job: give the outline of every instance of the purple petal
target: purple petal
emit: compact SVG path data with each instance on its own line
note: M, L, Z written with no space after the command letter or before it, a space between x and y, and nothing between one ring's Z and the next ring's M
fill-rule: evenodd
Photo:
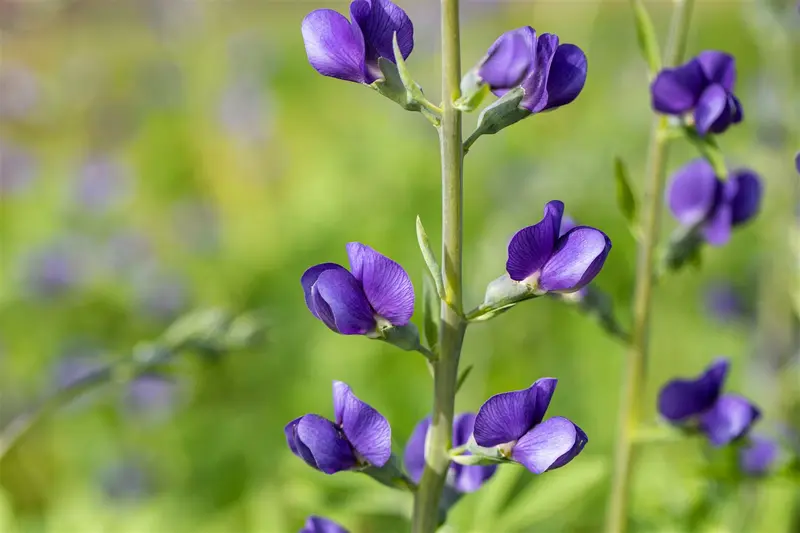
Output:
M413 49L414 42L413 35L413 24L403 9L388 0L355 0L350 4L351 17L361 29L366 47L366 60L374 61L381 57L394 61L393 42L394 33L397 33L398 46L404 59L408 57Z
M729 107L732 107L731 114L731 123L736 124L740 123L743 119L743 111L741 103L739 99L733 94L729 93Z
M313 515L308 517L303 528L298 533L349 533L346 529L332 520L322 517Z
M721 85L728 92L732 92L736 81L736 72L735 59L730 55L726 53L717 51L704 51L697 56L697 60L700 64L707 79L712 83Z
M559 201L551 201L546 204L543 218L539 223L522 229L513 236L508 247L508 257L506 269L511 279L515 281L522 281L541 269L550 257L555 247L564 210L564 204Z
M408 323L414 311L414 289L409 277L405 270L399 264L361 243L353 242L347 244L347 250L352 272L356 279L362 283L364 293L369 303L378 315L386 319L394 326L402 326Z
M730 238L732 223L732 209L729 204L725 204L718 207L712 216L702 228L703 237L711 246L721 246L727 243Z
M359 282L347 270L332 269L321 272L312 288L312 303L315 310L315 315L327 325L332 330L345 335L364 334L375 329L376 323L370 306Z
M333 422L317 415L310 414L302 417L292 428L295 439L294 444L300 455L309 465L327 474L332 474L340 471L352 469L359 464L350 444L345 436Z
M731 173L729 179L737 184L735 194L731 200L732 214L732 224L735 226L746 222L758 213L763 192L761 178L753 171L749 169L737 169Z
M716 360L696 379L678 379L668 382L660 391L658 401L658 410L663 417L673 422L682 422L689 418L699 415L711 408L718 399L727 374L729 363L727 359L721 358Z
M799 151L795 158L795 167L799 175L800 173L800 153Z
M342 428L344 434L358 454L374 466L381 467L387 463L391 455L391 429L387 420L376 410L355 396L347 384L335 380L333 386L334 408L337 422Z
M285 437L288 445L292 453L297 456L302 458L299 447L297 442L296 429L298 424L303 417L298 417L286 425L284 429Z
M343 267L334 263L325 263L313 266L306 270L301 277L300 281L304 291L306 304L308 308L316 318L320 319L316 312L312 298L312 288L321 273L328 270L334 270L336 269L347 270Z
M536 40L536 51L532 70L528 76L523 80L522 84L525 94L519 105L532 113L536 113L545 109L548 103L548 78L552 63L560 40L556 35L546 33L539 36Z
M750 438L750 442L739 450L739 461L740 469L745 473L749 475L760 476L768 473L779 456L780 449L776 441L768 438L755 436Z
M431 417L426 417L417 424L414 429L405 446L403 459L406 471L414 482L418 483L421 478L425 465L425 443L431 422Z
M602 268L612 245L610 239L602 232L596 229L584 226L579 226L571 230L558 240L555 252L542 269L538 287L549 292L575 292L588 284L595 278Z
M697 60L693 60L681 66L662 70L656 77L651 86L652 108L658 112L666 114L679 115L687 112L694 108L707 84L701 65Z
M455 416L453 423L453 432L452 441L454 447L462 446L467 444L473 432L476 414L472 413L462 413Z
M700 422L700 428L707 436L714 446L723 446L744 435L760 417L760 411L745 398L735 395L725 395L720 397L711 410L702 415Z
M722 119L724 123L726 119L725 113L728 109L728 94L721 85L713 84L704 90L697 104L694 114L695 125L697 130L700 135L704 135L712 129L725 129L730 122L728 114L726 125L718 124L717 120Z
M560 417L554 417L536 426L527 433L517 442L512 451L512 459L536 474L564 466L580 453L588 440L584 432L576 425L566 418Z
M553 109L570 103L576 99L584 87L587 75L587 59L585 54L577 45L563 44L557 48L551 64L547 81L547 91L548 97L547 104L544 109Z
M477 444L484 447L491 447L517 440L542 420L558 381L553 378L542 378L527 389L498 394L488 399L480 408L474 422L473 435Z
M330 9L319 9L312 12L303 19L301 29L309 63L321 74L327 76L358 83L368 83L365 73L365 50L364 39L357 24L352 24L341 14Z
M454 464L450 467L453 472L451 485L460 493L469 493L477 491L487 480L493 476L497 469L497 465L477 466L469 466ZM473 413L463 413L458 415L454 418L453 429L453 446L462 446L467 444L472 436L476 415Z
M536 34L533 28L528 26L509 31L500 36L490 47L478 70L479 77L488 84L492 91L498 91L504 92L518 86L529 72L535 51Z
M561 237L569 231L574 228L578 225L571 216L563 215L560 228L559 237Z
M675 218L683 225L692 226L707 218L711 213L714 207L718 192L719 181L715 175L713 169L709 163L703 159L696 159L680 168L672 177L667 196L670 210Z

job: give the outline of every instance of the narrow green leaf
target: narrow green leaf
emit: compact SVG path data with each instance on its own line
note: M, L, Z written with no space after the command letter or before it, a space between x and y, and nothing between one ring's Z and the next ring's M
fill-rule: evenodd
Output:
M457 381L456 387L455 389L457 395L463 385L466 381L471 372L475 365L470 365L463 369Z
M396 31L393 37L393 49L395 62L400 77L409 95L412 100L421 102L426 100L419 85L414 81L406 65L405 61L399 48Z
M616 196L618 207L628 223L633 226L636 224L637 210L637 202L630 185L630 174L624 161L620 158L616 156L615 163Z
M445 297L444 288L441 270L433 250L426 232L419 216L417 216L416 223L416 228L418 243L429 273L435 285L436 291L440 299L444 301Z
M423 275L423 288L422 292L423 298L423 333L427 346L434 354L438 355L439 333L439 320L440 300L436 292L433 281L429 275Z
M642 0L631 0L632 9L633 9L637 35L638 44L643 57L647 63L652 77L661 70L661 55L657 38L653 23L645 6Z

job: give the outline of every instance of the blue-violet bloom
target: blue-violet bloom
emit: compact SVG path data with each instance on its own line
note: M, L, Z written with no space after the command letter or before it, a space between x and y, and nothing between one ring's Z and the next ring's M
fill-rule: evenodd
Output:
M399 49L404 59L409 56L413 48L413 24L405 12L389 0L354 0L350 5L350 21L343 15L331 9L319 9L312 12L303 19L301 30L309 62L315 70L326 76L368 85L383 77L378 62L379 57L394 62L393 37L396 32Z
M739 463L741 471L748 475L757 476L765 475L770 471L780 454L780 449L778 444L774 439L758 436L752 436L747 444L739 449Z
M588 439L582 429L565 417L554 417L542 422L556 387L557 380L553 378L540 378L528 389L498 394L488 399L480 408L475 419L473 434L476 444L482 447L498 447L501 454L505 457L521 464L533 473L538 474L564 466L582 451Z
M415 427L406 445L404 453L404 464L409 475L415 483L419 483L425 466L425 443L431 423L431 417L426 417ZM468 466L452 463L447 474L447 483L459 493L468 493L476 491L495 473L498 465L478 466ZM465 446L472 436L476 415L472 413L462 413L455 417L453 423L453 447Z
M679 169L672 178L667 195L668 205L674 217L684 226L700 225L701 232L706 241L713 246L721 246L729 241L732 228L742 225L754 217L759 211L763 192L763 188L760 176L750 169L738 169L731 172L728 180L721 180L715 174L711 165L705 159L696 159Z
M311 267L301 276L307 306L313 315L335 332L347 335L373 335L378 328L406 326L414 311L414 290L408 274L399 264L361 243L351 242L346 245L350 266L350 271L335 263L325 263Z
M714 446L723 446L745 435L751 427L760 417L760 411L746 399L740 396L730 394L722 395L721 391L729 368L729 360L719 357L701 375L694 379L681 378L670 381L661 389L658 399L658 411L668 421L679 426L695 427L705 434Z
M391 429L387 420L376 410L355 396L347 384L334 380L333 387L333 397L335 422L315 414L308 414L291 421L284 429L288 445L292 453L304 460L307 464L327 474L333 474L340 471L360 468L368 465L383 467L388 461L391 455Z
M559 237L565 205L559 201L551 201L545 206L543 219L537 224L524 228L516 233L509 243L506 270L512 280L527 284L535 293L559 292L568 293L577 291L592 281L600 271L612 246L610 239L602 231L586 226L575 226Z
M322 517L313 515L308 517L303 527L298 533L349 533L344 527L329 519Z
M658 112L670 115L682 115L693 112L695 126L699 134L704 135L709 132L717 134L722 133L732 124L742 122L743 114L741 103L733 93L736 77L735 58L721 51L705 51L681 66L663 69L656 77L651 86L652 106Z

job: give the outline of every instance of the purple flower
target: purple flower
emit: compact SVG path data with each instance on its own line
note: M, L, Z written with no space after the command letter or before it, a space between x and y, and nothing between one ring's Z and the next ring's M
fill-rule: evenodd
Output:
M800 174L800 153L799 151L795 158L795 167L798 173Z
M22 66L9 64L0 69L0 119L23 120L29 117L39 99L39 84L34 74Z
M733 93L736 77L735 59L731 55L717 51L705 51L683 65L673 68L663 69L654 80L651 86L652 106L658 112L671 115L682 115L693 111L695 126L698 132L704 136L709 131L716 134L722 133L732 124L742 122L743 114L741 103Z
M84 209L94 212L105 212L116 206L125 198L131 187L130 180L124 168L114 160L104 156L90 158L83 163L78 173L74 192L75 202Z
M43 246L31 252L24 260L23 273L27 290L34 296L44 298L53 298L61 296L77 286L84 279L86 272L82 260L85 243L80 239L69 236Z
M176 403L178 392L177 384L169 378L156 374L144 374L131 381L128 385L125 394L125 406L133 413L143 415L160 417L169 412L171 407Z
M119 503L140 501L155 492L154 481L149 471L141 460L133 458L125 458L105 469L101 476L101 485L106 496L111 500Z
M768 473L779 456L780 450L777 441L764 437L754 436L749 439L748 444L739 449L739 461L740 469L746 474L754 476L760 476Z
M706 308L713 317L723 322L731 322L741 320L748 320L752 318L753 312L748 303L739 289L729 282L717 282L709 287L705 294L705 300Z
M542 422L556 387L557 380L553 378L543 378L538 380L528 389L498 394L488 399L481 407L475 419L473 436L477 445L484 447L498 447L502 455L521 464L533 473L538 474L564 466L581 452L588 440L583 430L566 418L554 417Z
M744 224L759 212L763 189L760 176L750 169L738 169L731 172L727 181L717 178L711 165L703 159L696 159L685 165L674 174L667 195L667 202L674 217L684 226L700 225L700 229L706 241L713 246L724 245L729 239L732 228Z
M347 335L373 334L378 327L385 327L387 323L394 327L407 325L414 311L414 290L408 275L399 264L361 243L351 242L346 245L351 271L335 263L325 263L314 266L305 271L301 278L307 306L313 315L335 332Z
M676 379L669 382L661 389L658 399L658 409L660 414L672 424L684 426L695 426L706 435L714 446L723 446L744 435L760 417L760 411L746 399L737 395L720 395L729 367L729 360L721 358L713 362L701 375L694 379Z
M29 187L33 181L36 173L36 163L29 153L22 149L4 142L0 141L0 198L20 193Z
M584 87L587 73L587 60L583 51L577 46L570 44L559 44L559 39L557 35L545 33L538 36L533 28L527 26L504 33L491 46L478 67L478 77L487 84L495 95L500 96L517 87L522 87L525 94L519 106L526 109L532 114L563 106L575 100Z
M406 445L404 453L404 463L407 471L414 482L418 483L422 475L425 465L425 442L431 423L431 418L426 416L414 429ZM496 471L498 465L480 466L468 466L452 463L447 474L448 482L457 492L466 493L477 491ZM455 417L453 423L453 447L465 446L472 436L476 415L472 413L462 413Z
M307 414L292 421L286 425L284 430L288 445L293 454L301 458L309 465L327 474L333 474L340 471L355 469L369 465L383 467L388 461L391 455L391 429L387 420L376 410L356 397L347 384L334 380L333 385L333 398L335 417L335 423L317 414Z
M350 5L351 22L341 14L330 9L319 9L312 12L303 19L301 29L309 62L320 73L327 76L363 84L371 84L382 77L377 61L381 57L394 63L393 34L397 34L398 46L404 59L409 56L413 48L413 25L406 13L389 0L354 0Z
M537 224L524 228L516 233L509 243L506 270L512 280L529 285L533 291L542 294L548 292L559 292L568 293L577 291L592 281L600 271L612 246L610 239L602 231L586 226L575 226L560 236L564 206L561 201L551 201L545 206L543 219Z
M322 517L313 515L308 517L303 527L298 533L349 533L346 529L332 520Z

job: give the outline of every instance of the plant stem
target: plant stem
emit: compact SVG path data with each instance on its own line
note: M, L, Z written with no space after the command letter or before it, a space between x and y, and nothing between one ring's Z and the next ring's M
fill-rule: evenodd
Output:
M433 363L434 375L434 395L431 426L426 445L426 465L415 496L412 533L434 533L440 521L439 504L450 460L448 451L451 445L454 405L459 359L466 323L462 316L462 209L463 205L462 176L463 155L461 113L452 103L460 96L460 83L461 75L460 52L459 0L441 0L442 18L442 123L440 131L440 142L442 173L442 234L443 242L442 263L444 288L447 304L441 304L440 348L439 359Z
M618 418L618 429L615 451L615 465L606 523L606 533L624 533L627 527L628 512L628 499L631 482L631 466L635 433L640 420L646 377L649 328L652 303L652 290L656 264L655 252L658 247L669 142L667 132L669 125L665 116L655 118L651 131L646 174L642 235L639 242L633 308L633 325L625 368L623 387ZM681 61L685 51L694 0L675 0L669 39L663 65L672 66Z

